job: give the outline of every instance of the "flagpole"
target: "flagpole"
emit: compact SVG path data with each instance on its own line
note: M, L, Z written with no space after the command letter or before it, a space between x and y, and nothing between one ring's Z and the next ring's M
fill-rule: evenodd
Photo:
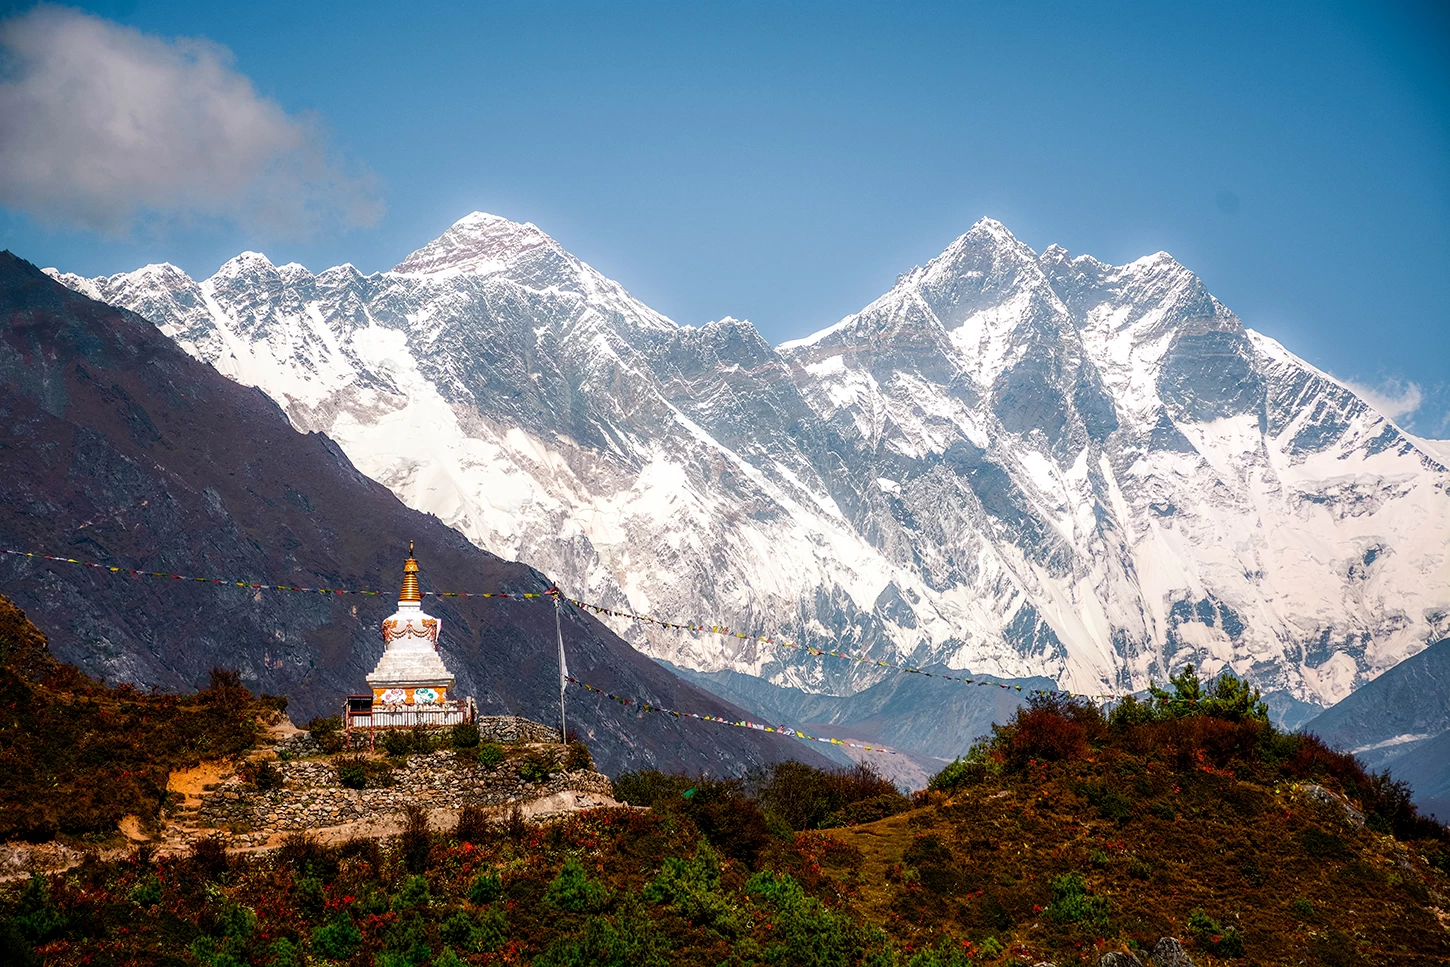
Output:
M561 732L561 742L567 742L566 718L565 709L565 692L567 673L560 615L560 596L555 594L554 599L556 622L556 630L558 638L560 678L559 682L560 696Z

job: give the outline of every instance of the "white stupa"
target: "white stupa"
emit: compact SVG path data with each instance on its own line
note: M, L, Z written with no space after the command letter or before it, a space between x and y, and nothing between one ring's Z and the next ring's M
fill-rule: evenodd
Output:
M385 650L375 669L367 678L373 694L373 712L415 709L420 710L449 704L448 693L456 681L443 662L437 650L441 626L440 620L423 612L418 577L419 567L410 541L409 556L404 565L404 577L396 612L381 623Z

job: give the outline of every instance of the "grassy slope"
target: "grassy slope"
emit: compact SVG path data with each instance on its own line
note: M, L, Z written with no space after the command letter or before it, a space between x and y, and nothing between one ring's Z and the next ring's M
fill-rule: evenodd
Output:
M1443 964L1450 960L1446 830L1395 810L1396 794L1311 738L1279 735L1261 724L1200 717L1111 728L1093 713L1038 709L1007 728L954 789L926 794L909 811L844 829L793 832L779 817L811 815L798 791L829 786L797 780L797 799L753 799L737 784L660 777L621 783L653 801L653 811L600 810L548 827L480 827L438 837L416 830L388 844L360 840L331 851L297 841L279 852L242 859L201 851L195 858L88 863L62 876L0 891L0 944L7 935L16 961L38 947L47 964L208 963L220 966L334 961L357 966L532 963L541 967L792 964L826 967L1035 963L1096 964L1101 952L1178 936L1200 964ZM1309 779L1348 792L1383 832L1351 823L1341 801L1306 795Z
M112 834L123 815L155 818L163 802L169 771L194 765L202 759L239 755L254 744L259 717L277 714L279 702L257 699L224 674L210 688L191 696L144 695L126 687L113 689L52 658L44 637L8 599L0 595L0 776L0 840L16 837L43 839L56 835Z

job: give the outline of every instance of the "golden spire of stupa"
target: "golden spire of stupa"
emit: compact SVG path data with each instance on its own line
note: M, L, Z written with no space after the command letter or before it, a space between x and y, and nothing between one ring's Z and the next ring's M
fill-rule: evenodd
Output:
M414 550L413 541L410 539L409 550L409 555L404 565L404 577L398 602L421 602L421 594L417 575L419 570L418 563L414 557Z

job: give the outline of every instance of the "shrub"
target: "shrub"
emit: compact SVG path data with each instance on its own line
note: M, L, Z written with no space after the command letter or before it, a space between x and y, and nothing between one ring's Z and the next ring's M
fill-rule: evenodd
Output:
M1312 902L1304 898L1296 898L1290 904L1291 908L1295 915L1302 919L1313 919L1315 915L1315 908Z
M650 919L635 907L627 906L618 917L591 916L581 934L560 939L533 961L534 967L669 967L671 962L666 955L670 944Z
M790 875L766 871L752 876L746 885L747 893L773 908L771 940L763 952L765 962L817 967L844 967L860 963L865 953L865 935L861 928L847 917L829 910L818 899L808 896Z
M218 835L211 835L191 843L191 861L196 868L206 879L212 879L225 872L229 865L224 841Z
M494 769L505 759L503 747L493 741L482 745L478 748L477 760L479 764L490 770Z
M475 920L467 911L459 910L449 916L439 927L439 937L444 943L467 950L475 949L479 929Z
M68 920L55 903L50 893L49 882L45 876L32 873L22 891L13 920L15 927L22 937L35 945L42 944L64 932Z
M605 890L603 886L590 880L584 868L576 859L571 858L565 862L558 875L547 886L544 898L546 902L560 909L572 912L588 912L598 910L605 902Z
M1097 808L1100 817L1116 822L1123 822L1130 818L1133 812L1131 799L1107 783L1087 782L1077 786L1076 790Z
M301 967L302 963L301 955L295 943L288 938L283 937L273 941L268 950L272 958L268 967Z
M659 873L644 887L643 896L647 901L658 904L671 903L684 918L699 926L710 927L731 936L743 927L737 908L720 891L720 870L719 855L703 840L697 846L694 856L687 861L678 857L667 857Z
M971 747L965 757L956 759L931 778L928 783L929 790L951 793L957 789L979 784L1000 771L1000 766L993 756L991 745L987 742L978 742Z
M385 956L379 958L379 963L404 967L413 967L426 963L433 954L428 942L428 928L418 913L410 913L398 918L385 933Z
M636 806L653 807L668 800L679 800L687 789L691 788L692 782L687 776L665 773L655 770L641 770L621 773L615 780L615 795L619 801Z
M312 951L328 959L345 960L351 957L363 940L362 934L349 916L345 913L339 912L333 919L312 931Z
M588 770L593 768L593 759L586 745L582 742L574 741L568 744L565 755L563 767L565 771L573 771Z
M1245 952L1243 940L1237 929L1233 927L1224 928L1199 908L1190 913L1188 920L1188 931L1192 933L1199 944L1214 955L1231 959L1243 957Z
M656 808L680 809L689 817L711 845L726 855L753 867L760 852L772 840L765 815L754 800L745 795L742 781L737 779L713 780L700 778L680 795L680 799L673 803L667 800Z
M501 877L493 871L480 871L474 878L469 888L469 898L476 904L483 905L494 901L502 894L503 886Z
M421 875L426 871L432 846L432 835L429 830L426 810L415 804L410 804L405 809L405 821L404 828L399 838L399 845L405 866L412 874Z
M461 959L450 946L445 946L433 961L433 967L466 967L466 962Z
M331 754L342 750L343 738L341 734L342 722L340 716L329 716L325 717L316 717L307 723L306 730L322 751Z
M1082 876L1075 871L1056 877L1052 883L1052 900L1047 909L1049 917L1062 924L1079 923L1096 932L1104 932L1108 925L1108 902L1105 898L1092 895L1087 890Z
M554 775L563 770L557 752L551 749L537 749L532 751L520 761L518 770L520 778L525 782L540 784L546 782Z
M413 875L406 879L392 900L391 907L394 912L428 905L431 901L431 894L427 878L421 875Z
M490 908L481 917L478 924L478 931L475 942L477 948L480 952L489 953L497 950L506 942L508 929L504 912L496 908Z
M851 768L831 771L816 769L798 762L790 761L774 765L759 786L759 803L766 813L780 817L795 831L842 825L847 821L847 808L868 800L880 800L866 814L877 813L874 819L910 808L910 802L870 765L863 763Z
M461 809L454 833L455 838L461 843L475 843L482 842L488 836L489 826L487 815L481 807L471 804L466 804Z
M264 792L281 788L284 782L282 772L269 762L263 761L248 761L242 765L239 771L239 776L260 792Z
M134 885L129 894L129 899L134 903L143 908L152 906L162 901L163 889L160 879L153 873L142 878Z
M381 743L384 751L388 756L395 758L404 758L416 750L414 737L411 731L398 729L384 732Z
M345 788L359 790L367 787L368 771L366 763L361 757L350 757L337 760L335 768L339 784Z
M469 723L461 723L454 726L450 733L450 743L453 748L459 750L472 749L479 746L481 739L479 731L476 725Z

